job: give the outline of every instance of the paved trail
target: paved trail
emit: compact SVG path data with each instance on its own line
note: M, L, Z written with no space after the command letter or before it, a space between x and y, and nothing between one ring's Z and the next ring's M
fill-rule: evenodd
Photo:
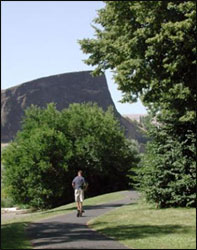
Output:
M136 202L136 199L138 199L138 194L134 191L129 191L124 193L123 197L124 199L105 204L92 206L88 206L84 207L85 211L83 217L76 217L76 211L66 215L63 215L48 219L45 219L35 223L31 223L27 230L28 235L30 238L34 249L129 249L118 242L114 240L104 236L97 232L90 229L87 225L88 221L113 209L121 206L127 204Z

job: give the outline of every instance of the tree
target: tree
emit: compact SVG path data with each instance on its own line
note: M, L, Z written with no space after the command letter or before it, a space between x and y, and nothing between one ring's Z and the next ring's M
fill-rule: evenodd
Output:
M21 131L17 133L15 140L2 152L2 156L4 167L4 173L3 180L9 194L17 204L27 204L34 207L41 208L48 208L57 206L73 200L73 192L71 184L72 179L76 174L77 170L82 169L89 183L90 188L88 192L89 196L106 192L120 190L128 187L128 178L125 174L131 167L139 162L137 154L137 145L125 139L124 134L110 109L105 112L95 104L71 104L68 109L57 111L54 104L49 104L45 110L34 106L26 109Z
M96 39L84 39L80 41L81 47L84 53L90 54L89 58L84 61L88 64L97 66L93 73L97 75L108 69L113 69L115 81L124 95L123 101L136 101L137 97L140 97L145 105L155 114L159 111L164 122L171 119L176 126L178 134L182 130L182 126L190 126L191 131L195 131L196 111L196 3L192 1L106 1L106 6L102 9L98 11L98 17L93 21L103 28L99 28L94 26Z
M105 1L106 6L98 11L98 16L93 20L100 28L94 26L96 39L84 39L79 41L83 52L91 55L85 62L90 65L98 65L93 73L96 75L103 73L104 70L109 69L113 70L116 83L124 95L123 101L135 101L139 95L145 104L152 108L160 109L161 105L166 102L166 94L172 95L181 92L185 94L184 99L190 99L188 109L192 111L195 104L196 54L196 3L192 1Z
M7 187L9 195L13 198L16 203L21 204L27 204L31 206L41 208L53 206L56 204L61 197L64 188L63 183L66 179L65 173L68 169L67 160L69 159L71 152L71 143L61 131L56 130L60 114L53 105L49 105L47 109L43 110L37 107L33 106L25 111L26 117L23 122L23 129L17 134L16 138L5 150L2 155L5 171L4 176L5 186Z
M139 96L148 109L151 115L157 122L160 128L155 127L151 132L152 140L149 144L146 157L145 155L146 169L142 168L145 173L142 179L144 183L140 182L142 187L149 187L146 193L148 199L157 202L159 196L159 202L161 206L178 205L195 205L195 187L194 189L195 177L193 171L196 159L196 153L194 149L196 144L195 138L196 130L196 2L192 1L106 1L105 7L98 11L98 17L94 19L95 24L100 26L94 26L96 39L84 39L79 42L84 53L91 54L85 62L96 67L93 73L95 75L101 74L105 69L111 69L114 73L114 77L119 89L124 93L122 102L135 102ZM165 174L165 169L173 173L175 165L177 172L179 167L179 177L182 188L178 191L179 185L175 184L177 179ZM166 186L171 186L170 192L174 193L175 199L171 196L166 195ZM177 201L177 197L181 194L181 190L187 190L189 187L189 191L184 193L180 202ZM158 180L166 184L159 187ZM190 182L186 181L186 177L191 178ZM165 159L171 163L166 164ZM179 162L184 163L184 168ZM149 178L154 175L156 178ZM169 155L173 153L173 157ZM182 173L180 169L184 170Z
M178 137L172 138L164 128L154 127L151 131L151 137L154 139L150 142L148 142L146 154L143 157L139 167L133 170L137 176L136 187L145 193L147 201L156 203L158 207L185 206L195 207L196 203L196 167L195 156L196 152L195 137L191 131L185 135L185 140L180 142Z

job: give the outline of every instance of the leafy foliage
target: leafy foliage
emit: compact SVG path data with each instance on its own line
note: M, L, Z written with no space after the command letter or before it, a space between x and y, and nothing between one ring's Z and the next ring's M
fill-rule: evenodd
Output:
M192 1L105 1L106 6L98 11L98 16L93 20L100 28L94 26L96 39L84 39L79 42L84 53L91 54L85 62L90 65L98 65L94 71L95 75L100 74L107 69L112 69L114 73L114 78L124 95L123 101L135 101L139 95L149 107L158 109L166 99L166 95L180 90L185 93L184 100L187 95L192 104L195 100L193 95L195 83L196 43L196 3ZM179 96L180 100L184 96Z
M143 163L140 182L146 194L148 200L156 202L161 206L168 206L175 205L186 206L195 205L195 182L194 167L196 163L195 141L196 129L196 2L192 1L105 1L106 6L98 11L98 16L93 20L98 27L94 26L96 39L84 39L79 42L84 53L91 54L85 62L96 67L93 73L97 75L110 68L114 73L114 78L119 88L124 93L122 102L134 102L139 96L148 109L158 125L155 129L150 128L148 120L144 122L150 133L152 140L149 144Z
M125 139L124 134L114 117L111 109L105 112L95 104L71 104L67 110L57 111L54 104L49 104L46 109L42 109L35 106L30 107L26 110L21 131L17 135L15 140L4 150L2 155L4 167L4 182L10 195L16 203L28 204L35 207L42 208L47 208L57 206L73 200L73 191L71 185L71 181L76 174L77 170L82 169L89 184L88 196L126 188L128 185L128 180L125 174L132 166L138 163L137 146L134 142Z
M196 196L196 164L195 160L196 152L195 138L190 130L185 136L185 140L180 142L178 138L173 138L167 134L164 129L156 128L152 130L153 141L149 142L147 148L147 152L144 156L139 169L137 169L138 177L137 175L138 184L138 188L144 192L148 201L155 201L159 207L182 206L195 206Z

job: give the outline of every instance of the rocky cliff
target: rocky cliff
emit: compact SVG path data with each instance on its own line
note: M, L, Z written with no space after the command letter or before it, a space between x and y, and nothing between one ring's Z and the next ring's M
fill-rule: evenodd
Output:
M137 130L134 124L131 123L120 115L117 111L111 97L107 84L105 76L93 77L90 75L91 71L82 71L84 72L64 73L66 74L55 75L34 80L2 91L1 94L1 142L5 143L11 141L15 136L17 132L21 127L20 122L26 108L32 104L45 108L47 103L54 102L58 110L68 107L70 103L95 102L105 110L111 105L114 107L115 113L120 122L126 130L126 136L140 141L140 134Z

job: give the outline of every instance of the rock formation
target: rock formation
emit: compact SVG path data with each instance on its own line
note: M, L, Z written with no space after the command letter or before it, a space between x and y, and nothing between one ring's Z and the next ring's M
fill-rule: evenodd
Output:
M1 142L6 143L11 141L15 136L17 132L21 127L21 120L25 109L32 104L42 107L46 107L46 104L52 102L56 103L57 110L60 110L69 106L69 104L74 103L95 102L105 110L111 105L114 106L115 114L125 128L127 137L137 139L140 143L140 133L136 130L136 126L121 116L117 111L111 97L107 84L105 76L93 77L90 75L91 71L85 71L81 72L67 73L42 78L27 82L22 84L2 91L1 94Z

